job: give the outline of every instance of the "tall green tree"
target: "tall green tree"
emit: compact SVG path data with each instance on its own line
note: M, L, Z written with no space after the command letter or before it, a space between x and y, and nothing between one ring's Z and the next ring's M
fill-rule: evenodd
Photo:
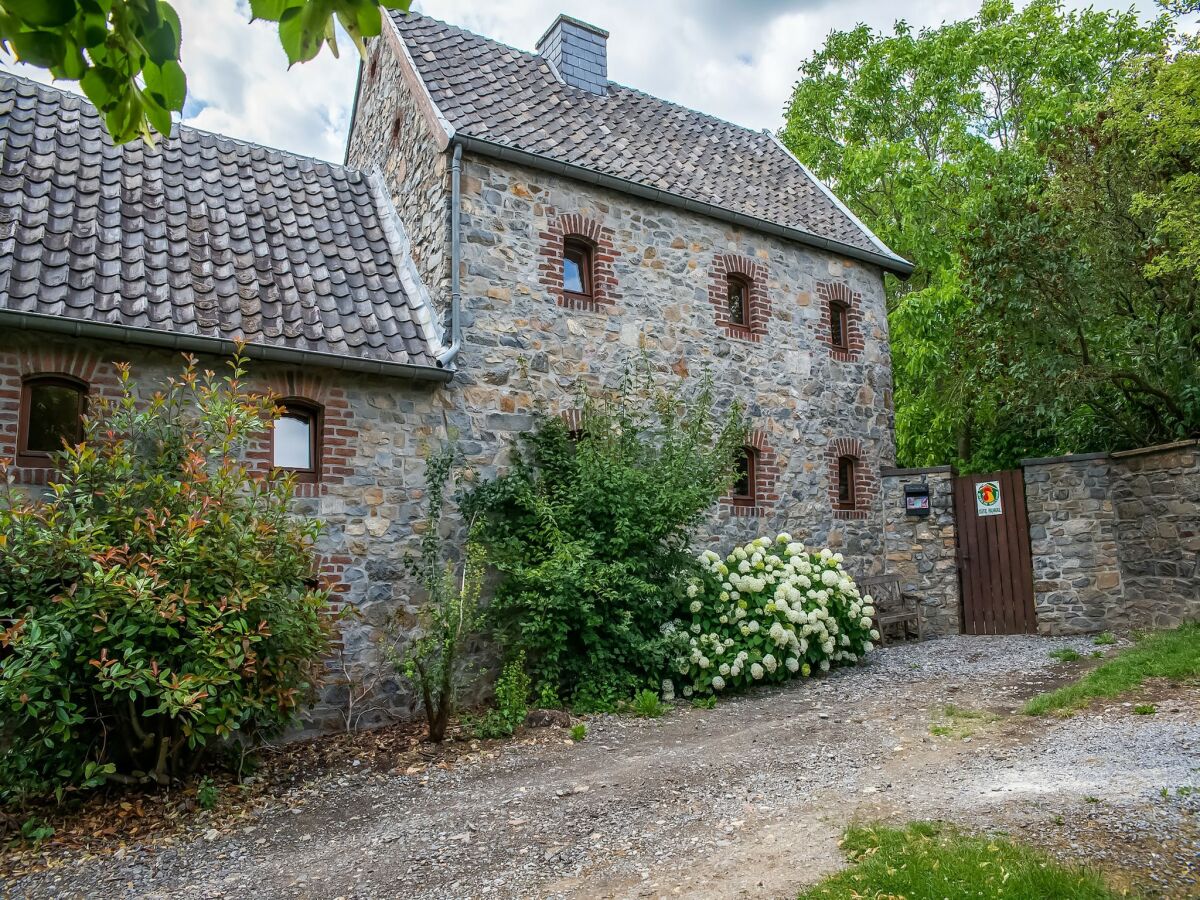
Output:
M887 284L896 391L898 452L905 464L932 464L956 460L975 468L1004 464L1024 454L1046 451L1059 444L1049 419L1019 415L1010 408L1014 346L1007 335L975 328L978 311L965 289L964 241L987 213L990 193L998 178L1010 183L1041 174L1051 165L1047 152L1058 132L1088 120L1087 104L1103 98L1130 59L1165 53L1173 34L1173 19L1166 15L1145 23L1133 12L1066 11L1054 0L1035 0L1018 12L1008 0L987 0L974 18L918 31L899 21L889 35L862 26L830 34L824 46L802 64L781 137L785 143L843 198L891 247L914 262L917 270L906 282L889 276Z
M22 61L48 70L55 78L79 82L85 94L105 117L106 128L118 144L140 137L152 142L154 133L169 134L172 113L182 113L187 91L186 75L180 64L182 29L177 11L165 0L0 0L0 48ZM327 45L336 57L335 21L341 25L362 53L364 37L381 34L381 9L408 9L412 0L250 0L252 17L278 23L280 40L291 64L312 59Z
M1171 57L1151 56L1138 60L1104 101L1082 107L1091 117L1056 134L1045 150L1051 165L1034 176L1019 172L994 180L981 209L979 224L964 238L966 293L975 311L973 331L982 343L988 330L1019 350L1008 359L1009 407L1017 415L1048 421L1066 447L1116 447L1165 441L1200 433L1200 56L1188 47Z

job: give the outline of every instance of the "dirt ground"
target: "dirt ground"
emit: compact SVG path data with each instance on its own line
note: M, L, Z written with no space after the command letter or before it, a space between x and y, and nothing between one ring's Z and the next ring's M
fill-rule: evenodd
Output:
M999 830L1067 859L1098 865L1120 886L1154 897L1200 897L1200 688L1148 685L1140 694L1066 718L1031 719L1018 713L1025 698L1067 679L1089 663L1059 664L1047 654L1065 645L1090 654L1090 641L1015 636L947 638L883 649L869 664L819 680L756 692L706 711L681 705L662 720L595 717L585 740L575 745L560 731L550 740L512 744L412 774L376 771L349 758L339 771L299 784L227 834L212 828L165 846L132 844L110 854L71 853L48 870L0 884L0 897L307 898L643 897L786 898L843 864L837 839L851 821L942 819L974 829ZM1155 701L1155 715L1136 715L1133 705Z

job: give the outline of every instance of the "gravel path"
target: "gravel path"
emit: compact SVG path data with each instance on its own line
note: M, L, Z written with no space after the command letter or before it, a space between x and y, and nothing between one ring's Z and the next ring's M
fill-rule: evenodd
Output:
M952 637L884 649L867 666L729 701L710 711L681 707L660 721L601 717L590 722L587 740L510 746L498 754L418 776L360 773L310 781L230 837L211 833L164 850L131 848L118 856L82 857L0 888L5 897L318 898L631 897L787 897L843 863L836 842L848 821L943 819L978 828L1001 829L1064 857L1087 860L1130 875L1137 888L1157 896L1200 897L1200 692L1193 688L1159 688L1157 716L1138 716L1127 702L1061 720L1010 716L1026 698L1079 669L1048 657L1055 647L1094 650L1087 639ZM946 716L947 704L987 715Z

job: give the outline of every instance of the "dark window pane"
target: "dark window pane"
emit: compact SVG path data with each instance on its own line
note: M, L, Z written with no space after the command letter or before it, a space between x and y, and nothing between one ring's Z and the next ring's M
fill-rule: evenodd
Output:
M744 498L752 496L751 475L751 450L743 449L738 457L736 471L736 478L733 488L733 497Z
M313 466L312 454L313 418L310 414L289 409L275 422L274 435L273 464L277 467L304 470L311 470Z
M81 437L82 392L68 385L48 383L29 385L29 399L28 424L25 449L34 452L53 452L63 449L64 441L75 444Z
M842 456L839 460L839 478L838 491L839 505L845 508L853 508L855 495L854 488L855 472L854 459Z
M831 340L834 346L838 347L842 347L846 346L845 330L846 330L845 311L844 307L834 303L831 307Z
M565 291L581 294L585 293L585 284L586 254L576 249L570 248L564 253L563 278L563 287Z
M745 286L742 282L734 280L729 283L728 296L728 303L730 319L733 323L745 324L746 298Z

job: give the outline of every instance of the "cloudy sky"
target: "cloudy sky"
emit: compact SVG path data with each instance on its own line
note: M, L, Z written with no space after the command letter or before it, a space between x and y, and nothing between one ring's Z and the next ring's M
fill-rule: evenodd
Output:
M850 28L859 21L886 30L899 17L918 27L974 14L980 4L933 0L658 0L609 0L600 4L578 0L416 0L416 9L527 51L560 11L609 29L609 75L613 80L753 128L778 128L799 61L821 44L830 30ZM289 71L273 27L263 22L250 25L247 0L172 0L183 21L183 62L189 77L189 98L184 120L197 127L322 158L341 161L354 89L358 56L347 39L339 61L327 54ZM1153 0L1139 0L1134 5L1149 15ZM0 62L3 68L26 69Z

